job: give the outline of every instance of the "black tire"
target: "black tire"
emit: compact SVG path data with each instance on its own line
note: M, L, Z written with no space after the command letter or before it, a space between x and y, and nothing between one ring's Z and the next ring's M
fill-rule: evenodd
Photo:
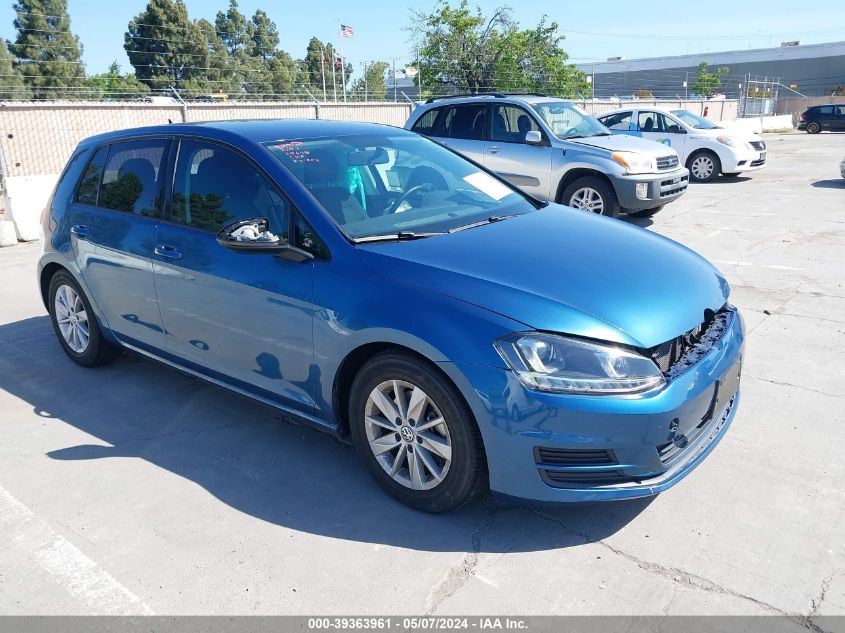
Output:
M121 354L122 349L105 338L102 333L88 299L77 282L67 271L62 270L55 273L50 280L48 295L48 305L51 322L58 341L69 358L81 366L90 367L105 365L114 361ZM72 349L62 334L57 318L56 301L56 296L62 286L69 286L76 294L84 306L89 337L86 348L80 352Z
M664 208L665 205L661 205L650 209L636 210L631 210L627 211L627 214L634 217L638 217L645 218L650 217L654 215Z
M721 172L721 165L720 160L716 154L708 150L701 150L692 154L687 161L686 166L690 171L689 179L698 182L710 182L716 178ZM698 176L693 173L693 165L699 157L709 160L712 165L712 169L707 177Z
M603 209L601 214L610 217L617 217L621 210L617 197L613 188L606 180L595 176L583 176L575 180L566 187L561 194L558 203L570 206L574 206L573 197L577 191L588 187L598 193L601 198Z
M423 512L440 513L457 509L488 487L485 453L479 429L467 404L455 386L435 368L419 358L401 351L386 351L375 356L361 369L353 382L350 393L349 412L350 430L357 452L378 484L389 494L403 503ZM369 396L379 386L386 382L397 380L420 388L437 408L446 424L451 445L451 460L442 481L425 490L416 490L395 480L378 460L370 446L365 419ZM396 433L397 448L384 453L395 460L404 446L409 452L418 445L412 440L404 444L400 434ZM410 477L410 464L406 453L401 471L407 470ZM392 433L385 431L384 437L389 437Z
M821 125L817 122L811 122L806 125L806 130L808 134L816 134L821 133L822 129Z

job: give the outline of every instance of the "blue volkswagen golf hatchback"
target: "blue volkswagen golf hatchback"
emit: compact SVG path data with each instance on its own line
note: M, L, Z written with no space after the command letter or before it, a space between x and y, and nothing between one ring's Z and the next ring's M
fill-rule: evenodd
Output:
M675 484L700 463L724 435L737 409L744 334L740 314L728 303L729 285L707 261L679 244L623 222L532 199L479 166L426 138L392 127L357 123L276 120L157 126L87 138L73 153L43 216L44 242L37 280L61 347L72 360L85 367L108 363L126 348L273 406L315 426L350 439L377 482L390 494L419 510L448 512L488 489L500 495L547 502L624 499L655 494Z

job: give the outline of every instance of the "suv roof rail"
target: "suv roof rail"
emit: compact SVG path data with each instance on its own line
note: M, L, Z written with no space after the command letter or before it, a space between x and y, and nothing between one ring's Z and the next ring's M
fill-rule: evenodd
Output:
M467 93L459 94L434 96L429 98L424 102L427 104L435 102L435 101L471 97L483 97L504 98L510 96L529 96L548 97L548 94L536 92L484 92L482 93Z

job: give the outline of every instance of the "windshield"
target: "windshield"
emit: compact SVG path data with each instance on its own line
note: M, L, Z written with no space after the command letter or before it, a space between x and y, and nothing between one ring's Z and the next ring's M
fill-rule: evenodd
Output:
M607 135L612 133L596 119L581 108L571 103L562 101L560 102L544 102L533 104L534 109L550 128L557 137L563 139Z
M401 237L447 231L485 220L529 212L535 209L534 205L515 190L454 153L423 137L407 133L388 135L358 135L343 137L282 140L264 144L307 188L350 238L354 239L402 233Z
M685 110L673 110L670 112L686 124L695 129L719 129L720 126L705 118Z

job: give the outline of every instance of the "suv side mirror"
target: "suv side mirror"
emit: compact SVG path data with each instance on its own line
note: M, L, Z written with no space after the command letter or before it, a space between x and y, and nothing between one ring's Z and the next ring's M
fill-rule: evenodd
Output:
M537 130L531 130L526 133L525 138L525 143L533 145L541 145L543 142L542 133Z
M217 234L217 242L222 246L230 250L241 253L277 253L289 247L288 241L270 232L269 219L265 217L255 217L234 222L223 227Z

